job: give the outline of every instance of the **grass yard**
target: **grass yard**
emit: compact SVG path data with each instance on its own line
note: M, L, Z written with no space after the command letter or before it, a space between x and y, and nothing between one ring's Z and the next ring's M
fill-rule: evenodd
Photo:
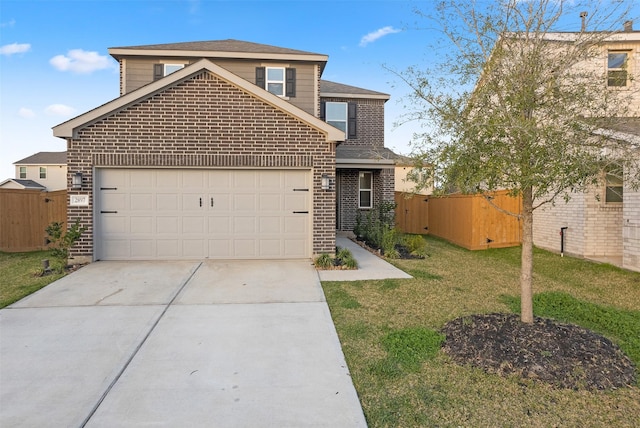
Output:
M65 275L63 274L55 274L44 276L38 276L42 269L42 260L50 258L48 251L35 251L37 252L19 253L8 253L0 252L0 309L5 307L36 291L54 281Z
M415 279L347 282L323 282L323 286L351 373L370 427L514 427L523 426L546 427L640 427L640 390L637 386L610 391L597 391L558 389L543 383L514 377L504 378L475 369L454 364L439 348L442 338L439 331L446 322L462 316L483 313L519 311L519 276L520 248L511 248L472 252L428 236L428 258L424 260L396 260L394 264L412 275ZM618 344L640 369L640 274L586 261L534 250L535 314L577 324L598 332Z

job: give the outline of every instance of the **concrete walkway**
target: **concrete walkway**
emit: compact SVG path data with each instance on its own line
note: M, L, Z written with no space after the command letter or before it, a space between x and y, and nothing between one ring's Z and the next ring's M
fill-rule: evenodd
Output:
M368 280L376 280L396 278L405 279L412 278L410 275L399 269L360 246L347 237L338 235L336 239L336 246L342 248L346 248L350 250L356 260L358 261L359 269L355 270L322 270L318 271L321 281L345 281Z
M317 274L310 261L226 262L95 262L0 311L0 425L8 427L138 427L143 426L198 427L365 427L366 423L346 365Z

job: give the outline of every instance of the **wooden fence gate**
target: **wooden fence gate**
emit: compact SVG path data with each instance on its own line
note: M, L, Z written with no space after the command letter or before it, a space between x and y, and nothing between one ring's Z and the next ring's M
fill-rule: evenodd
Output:
M43 192L39 190L0 189L0 251L9 252L22 252L40 250L47 248L45 228L53 222L64 222L66 230L67 202L67 190L48 192Z

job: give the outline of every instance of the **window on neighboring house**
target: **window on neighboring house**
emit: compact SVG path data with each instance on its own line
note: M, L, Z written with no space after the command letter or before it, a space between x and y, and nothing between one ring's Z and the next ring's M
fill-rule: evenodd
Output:
M275 95L280 96L284 96L285 80L285 68L276 68L266 67L266 87L267 91Z
M19 178L22 179L26 179L27 177L27 168L22 166L20 167L19 168Z
M40 167L39 170L39 175L40 179L46 179L47 177L47 168L45 167Z
M372 204L373 200L372 196L373 194L373 177L372 172L361 171L359 174L359 208L372 208Z
M157 80L179 70L186 66L183 64L154 64L154 80Z
M272 67L256 67L256 85L277 96L284 97L296 97L296 68Z
M628 68L629 52L615 51L608 51L607 76L607 85L610 87L626 87L628 84L629 72Z
M326 122L339 129L344 131L347 139L352 139L357 137L357 103L337 102L322 102L320 118Z
M605 203L614 203L623 202L623 181L622 172L619 168L615 168L605 172Z

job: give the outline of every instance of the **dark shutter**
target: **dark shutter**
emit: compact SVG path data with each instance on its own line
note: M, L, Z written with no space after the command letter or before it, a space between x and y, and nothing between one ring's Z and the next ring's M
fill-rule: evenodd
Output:
M285 92L285 96L290 97L296 97L296 68L286 68L285 71L286 78L285 79L286 88Z
M348 133L347 138L357 138L357 103L348 103Z
M325 120L326 116L326 103L325 101L321 101L320 104L320 119L324 121L327 121Z
M266 89L266 71L265 67L256 67L256 77L255 84L260 87L264 89Z
M156 80L160 79L164 77L164 68L163 64L154 64L153 75L154 80Z

